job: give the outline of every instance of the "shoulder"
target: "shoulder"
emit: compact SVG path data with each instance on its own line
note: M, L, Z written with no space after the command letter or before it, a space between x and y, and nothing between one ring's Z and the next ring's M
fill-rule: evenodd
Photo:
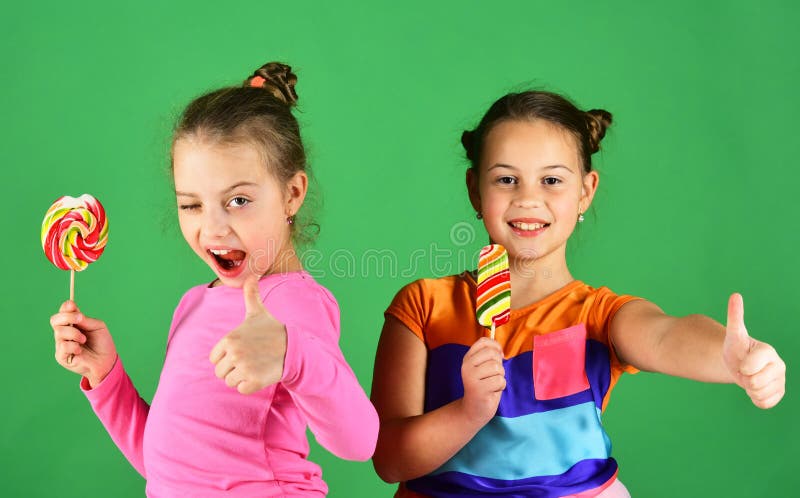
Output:
M385 313L396 315L400 313L412 314L418 316L423 322L432 309L442 309L453 306L460 307L464 304L469 304L473 300L475 284L467 272L439 278L427 278L415 280L401 288L394 297Z
M307 326L324 324L338 330L339 324L339 306L332 293L325 287L320 284L309 274L305 272L278 275L264 279L259 284L264 305L277 319L286 324L294 324Z
M202 300L207 284L202 284L190 288L185 292L179 300L173 314L172 321L168 334L168 342L172 337L176 329L182 318Z
M418 279L404 286L395 296L385 312L386 317L391 316L398 319L413 332L421 338L424 334L424 330L428 329L432 320L462 315L455 310L469 309L473 308L474 280L470 280L468 273L437 278Z
M468 272L460 274L437 278L425 278L416 280L407 284L398 291L394 300L403 299L411 297L430 298L446 297L450 298L455 294L470 292L470 285L474 286L474 281Z
M639 297L628 294L619 294L607 286L594 287L583 282L582 285L576 287L575 292L579 296L594 307L599 308L606 308L610 306L620 306L630 301L640 299Z
M316 301L337 306L336 300L332 293L325 287L317 282L311 275L305 272L298 272L290 274L282 274L271 280L267 279L263 280L260 284L264 300L277 299L290 299L304 301Z
M602 286L595 288L585 283L577 292L582 295L590 320L607 329L612 318L627 304L633 302L647 302L638 296L628 294L619 294L607 286Z
M177 316L184 312L191 307L193 303L200 301L204 295L208 285L206 284L200 284L190 288L183 294L179 300L175 310L175 316Z

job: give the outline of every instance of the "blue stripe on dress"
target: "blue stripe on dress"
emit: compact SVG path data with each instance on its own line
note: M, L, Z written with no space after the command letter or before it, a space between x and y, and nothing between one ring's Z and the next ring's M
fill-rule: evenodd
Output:
M598 408L602 408L602 402L610 384L610 365L608 348L603 343L593 340L586 340L586 373L591 387L584 391L560 398L549 400L536 400L533 382L532 352L529 351L503 361L506 372L507 387L502 394L497 413L500 417L516 417L563 408L592 401ZM425 412L431 411L463 397L463 386L461 376L461 366L464 355L469 350L468 346L457 344L446 344L429 351L426 384Z
M562 474L584 459L605 459L610 456L611 442L601 427L599 410L592 401L580 405L511 418L493 417L457 454L430 475L448 472L456 472L500 480L515 480L540 476L553 476Z
M595 460L583 460L572 467L566 472L557 476L543 476L514 480L500 480L455 472L449 472L408 481L406 485L408 489L426 495L439 498L456 498L478 496L500 496L508 498L555 498L597 488L601 486L614 476L617 470L617 462L612 458Z

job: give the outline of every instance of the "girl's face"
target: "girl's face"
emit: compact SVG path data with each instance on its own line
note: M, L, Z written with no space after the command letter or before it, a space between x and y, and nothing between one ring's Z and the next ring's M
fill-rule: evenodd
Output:
M483 215L484 224L492 242L505 246L512 260L530 262L534 260L551 262L555 268L565 265L566 242L574 229L579 215L588 209L598 183L597 172L591 172L584 175L575 140L570 133L543 120L528 121L507 121L494 126L485 138L478 177L469 169L467 173L468 188L473 207Z
M187 242L199 257L211 267L223 285L240 288L251 271L258 274L299 269L299 262L294 254L287 217L295 214L302 204L307 188L307 176L301 171L284 187L264 166L262 157L254 146L246 145L223 145L210 143L193 137L178 139L173 149L173 171L181 231Z

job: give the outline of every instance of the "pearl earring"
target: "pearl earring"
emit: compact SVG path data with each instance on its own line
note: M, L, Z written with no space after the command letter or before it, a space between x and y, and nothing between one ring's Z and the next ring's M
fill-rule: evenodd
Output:
M578 220L576 221L580 222L583 222L585 219L582 213L579 213Z

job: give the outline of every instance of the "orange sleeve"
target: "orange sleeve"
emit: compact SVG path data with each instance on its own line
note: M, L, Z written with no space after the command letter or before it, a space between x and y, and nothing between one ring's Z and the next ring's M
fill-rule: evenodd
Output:
M391 315L399 320L415 334L420 339L425 342L424 332L425 326L428 320L429 312L424 284L424 280L417 280L405 286L398 292L385 312L385 316Z
M622 362L617 355L610 334L610 327L611 321L615 314L624 304L641 298L629 295L618 295L606 287L600 287L597 292L591 315L597 330L602 330L602 341L609 346L612 370L634 374L640 371L637 368L627 363Z

